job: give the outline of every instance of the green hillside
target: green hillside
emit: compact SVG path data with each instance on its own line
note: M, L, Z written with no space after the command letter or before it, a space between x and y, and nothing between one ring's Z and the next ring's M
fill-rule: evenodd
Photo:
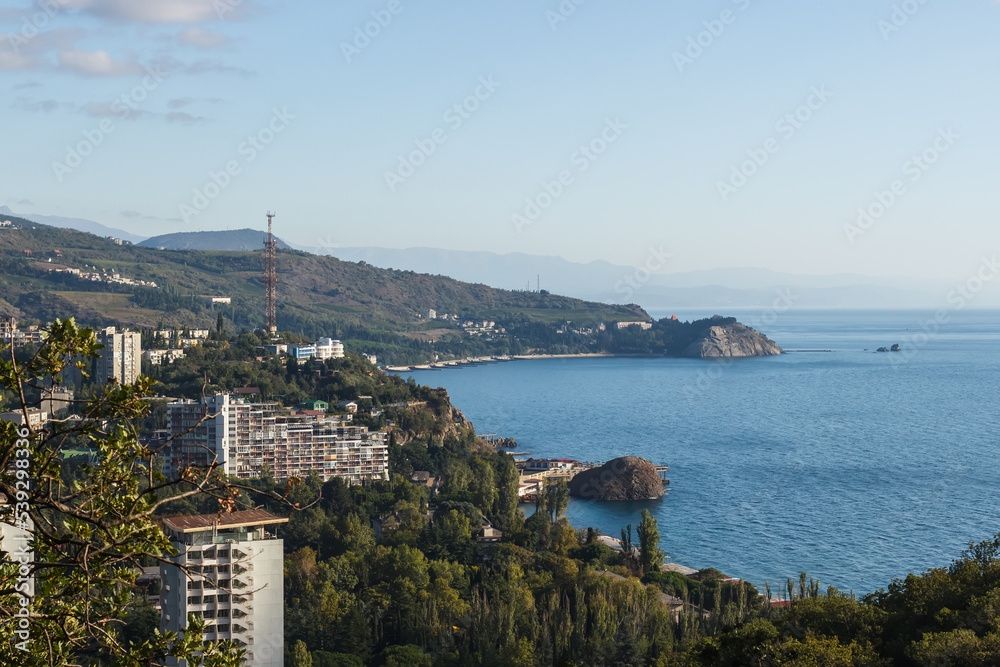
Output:
M0 315L42 322L70 315L85 323L154 327L160 325L214 327L221 312L230 328L253 329L264 325L263 253L155 249L116 243L90 234L51 227L13 218L23 229L0 228ZM514 292L456 281L450 278L384 269L283 248L278 255L279 288L278 329L310 337L330 335L354 342L354 350L383 354L387 361L420 360L439 353L443 355L520 353L540 347L534 341L501 336L473 338L463 333L457 324L421 318L430 309L459 315L461 319L494 320L499 326L552 328L567 321L586 328L605 321L650 319L639 306L610 306L544 293ZM106 282L103 277L113 274L124 280L154 282L155 287ZM231 297L232 304L213 307L207 303L210 296ZM101 280L85 279L66 269L102 276Z

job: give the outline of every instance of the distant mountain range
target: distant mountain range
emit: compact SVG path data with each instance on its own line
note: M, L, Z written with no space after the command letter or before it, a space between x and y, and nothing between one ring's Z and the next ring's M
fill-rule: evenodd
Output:
M424 362L436 353L471 357L530 353L531 349L588 351L591 340L574 334L560 335L556 329L570 321L580 328L595 329L604 322L649 321L649 316L637 306L595 303L557 295L501 290L444 277L395 270L287 249L279 252L277 319L279 329L308 337L330 336L340 338L358 350L377 354L389 361ZM0 228L0 316L40 322L71 316L85 323L105 326L110 323L151 328L168 321L172 326L213 327L219 314L238 329L260 327L264 321L263 251L242 252L189 249L165 250L134 244L118 244L94 234L52 227L10 215L14 228ZM431 310L452 314L474 322L495 322L511 327L510 335L495 336L492 325L473 335L464 331L454 317L446 321L428 317ZM227 303L214 303L212 297L227 297ZM259 240L260 232L247 231Z
M636 302L648 310L717 308L722 309L767 308L783 295L790 294L795 308L928 308L942 305L946 287L905 278L884 278L847 274L823 276L786 274L758 268L738 268L651 275L645 270L601 261L574 263L560 257L443 250L430 248L390 249L370 247L326 248L301 248L319 254L329 254L346 261L363 261L378 267L447 275L456 279L512 289L541 289L582 299L607 303ZM1000 305L996 294L988 304L985 293L981 305Z
M181 250L238 251L254 251L262 249L266 232L245 228L237 230L190 232L173 233L149 238L137 244L143 247L162 249ZM277 242L278 247L287 249L291 247L279 238Z
M133 243L143 241L146 237L136 235L120 229L112 228L90 220L85 219L43 215L15 213L8 206L0 206L0 216L16 217L49 226L86 232L103 237L112 236Z
M328 248L291 245L279 240L279 247L298 249L315 254L330 255L349 262L364 262L376 267L446 276L465 282L504 289L533 291L539 287L549 292L602 303L636 302L647 309L740 309L769 307L781 295L790 294L796 308L935 308L943 305L949 286L902 277L875 277L851 274L805 275L781 273L759 268L736 268L649 275L645 270L601 261L575 263L556 256L542 256L519 253L501 254L482 251L460 251L429 248L394 249L375 247ZM53 216L28 215L23 217L40 223L126 239L144 247L175 250L250 251L262 248L263 232L249 229L173 233L147 239L88 220ZM1000 285L990 285L977 300L975 306L1000 307ZM0 214L15 215L6 207L0 207Z

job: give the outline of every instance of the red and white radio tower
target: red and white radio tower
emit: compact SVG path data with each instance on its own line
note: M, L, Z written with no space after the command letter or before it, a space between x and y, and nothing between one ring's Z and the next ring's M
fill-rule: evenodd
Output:
M268 223L268 232L265 242L265 264L264 283L266 291L266 327L269 334L273 335L277 332L276 319L276 289L277 285L276 258L277 242L272 232L272 220L275 214L269 211L267 215Z

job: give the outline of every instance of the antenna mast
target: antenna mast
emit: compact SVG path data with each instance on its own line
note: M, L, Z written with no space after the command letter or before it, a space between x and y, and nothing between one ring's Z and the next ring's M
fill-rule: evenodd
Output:
M265 264L264 283L266 291L266 324L267 332L271 335L276 335L276 289L277 285L276 264L276 255L277 243L272 231L272 220L275 214L271 211L266 214L268 221L268 232L265 241Z

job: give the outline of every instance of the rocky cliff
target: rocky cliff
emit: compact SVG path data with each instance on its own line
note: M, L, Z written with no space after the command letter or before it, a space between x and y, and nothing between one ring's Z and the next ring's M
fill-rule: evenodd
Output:
M730 358L772 356L785 353L773 341L754 329L738 323L721 326L713 326L708 329L696 340L684 350L682 356L690 358Z
M663 482L651 461L636 457L621 457L608 462L602 466L578 474L569 482L569 490L572 497L595 500L613 501L654 499L664 496Z

